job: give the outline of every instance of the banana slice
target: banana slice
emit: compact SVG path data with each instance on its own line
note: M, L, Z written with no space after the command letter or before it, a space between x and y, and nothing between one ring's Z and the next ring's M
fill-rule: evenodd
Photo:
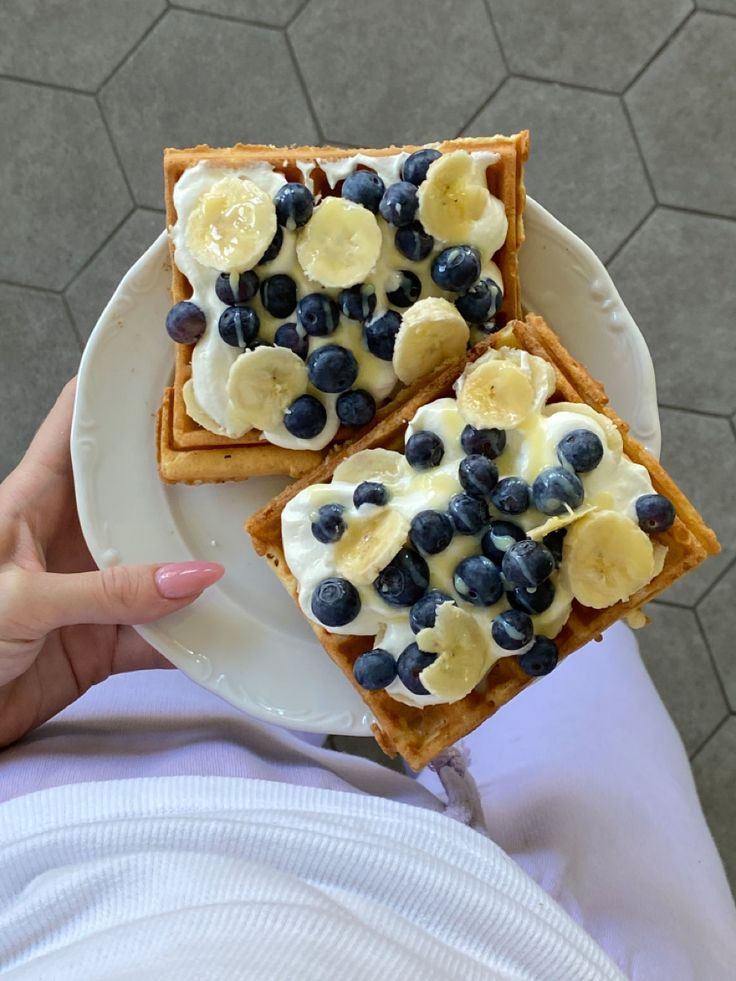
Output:
M282 422L285 410L294 400L306 392L308 381L307 371L303 361L289 349L263 346L243 353L235 360L229 372L226 388L232 420L247 419L250 426L263 430L273 429Z
M542 524L528 531L526 536L536 541L540 541L547 535L561 528L567 527L598 508L593 505L584 505L574 511L568 507L567 513L551 517Z
M391 486L404 478L412 472L403 454L398 452L381 448L362 450L346 458L334 469L333 480L357 484L366 480L375 480Z
M469 327L454 305L445 299L437 297L428 297L418 301L403 314L402 322L396 337L392 363L397 376L402 383L409 384L427 374L444 362L460 359L464 356L469 338Z
M192 420L205 429L217 435L227 435L226 430L217 423L201 406L195 396L192 378L184 383L182 390L185 406L187 414Z
M623 451L623 440L620 432L614 423L605 415L596 411L593 407L585 403L557 402L544 406L543 415L550 416L560 412L572 412L586 416L596 422L603 430L608 448L617 455Z
M273 239L277 226L275 207L270 197L254 183L246 178L227 176L218 181L200 197L187 222L185 235L186 245L196 260L204 265L223 272L244 271L256 265Z
M534 408L535 395L531 382L521 368L507 360L492 359L477 364L462 378L458 387L457 401L460 413L466 421L477 428L491 427L509 429L519 426Z
M335 546L335 562L338 573L357 585L368 585L374 581L382 569L386 567L406 541L409 530L409 521L398 512L390 508L383 508L367 516L351 520L343 536Z
M490 634L473 615L448 602L438 607L434 627L422 629L415 638L421 651L438 653L439 657L419 674L421 682L431 694L450 702L463 698L476 686L490 666L491 660Z
M381 251L382 235L375 216L367 208L340 197L327 197L315 210L309 223L299 231L296 249L298 260L307 276L328 288L345 288L365 281L375 267Z
M655 567L654 550L650 539L633 520L615 511L598 510L587 515L571 527L564 540L561 573L574 597L583 605L595 609L602 609L629 598L653 578Z

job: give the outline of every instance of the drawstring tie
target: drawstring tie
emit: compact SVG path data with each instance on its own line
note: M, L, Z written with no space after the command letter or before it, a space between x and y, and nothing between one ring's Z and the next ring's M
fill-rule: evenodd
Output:
M427 765L436 773L445 792L446 798L444 812L448 817L483 833L487 834L478 788L468 768L470 761L466 748L461 744L444 750Z

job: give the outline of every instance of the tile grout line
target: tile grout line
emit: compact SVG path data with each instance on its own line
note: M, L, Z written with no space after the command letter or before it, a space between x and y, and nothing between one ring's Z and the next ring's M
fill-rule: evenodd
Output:
M94 96L94 89L82 89L53 82L30 79L10 74L0 73L0 80L17 83L30 85L74 95Z
M705 646L706 651L713 671L723 698L729 713L733 710L732 709L726 688L711 647L701 621L697 606L693 611L698 629Z
M631 241L657 209L658 205L655 201L643 217L625 237L621 243L616 247L604 264L607 268L619 255L623 250Z
M123 218L115 226L100 244L84 262L80 268L75 272L62 290L62 294L65 294L76 281L99 255L117 233L133 214L137 210L134 202L132 206Z
M554 78L543 76L534 76L527 73L513 70L509 70L510 77L534 83L555 85L573 90L617 98L622 94L618 91L613 89L607 89L578 82L563 81Z
M303 0L303 2L285 24L282 28L285 34L292 25L301 15L305 11L311 0Z
M282 32L295 71L316 130L320 143L324 145L326 142L324 132L309 90L296 55L288 30Z
M510 67L501 40L500 35L497 29L490 4L490 0L485 0L484 4L490 25L498 47L506 74L507 76L510 72Z
M704 601L723 579L729 574L736 564L736 555L731 560L718 575L714 581L706 588L693 605L692 609L696 609L699 604Z
M671 212L702 217L710 219L722 220L726 222L732 223L736 222L736 216L732 215L728 215L718 212L711 212L706 210L689 207L685 205L677 205L661 202L659 202L659 206Z
M240 24L274 32L280 32L284 29L279 26L247 18L241 18L235 15L228 15L217 12L182 6L170 0L169 5L169 9L194 16L200 16L227 22Z
M729 711L723 719L717 724L713 730L697 747L689 756L689 761L691 765L695 762L696 757L703 751L708 744L725 725L734 714Z
M62 296L63 290L61 289L57 290L49 287L42 287L5 278L0 278L0 286L6 286L18 289L23 289L45 294L56 296Z
M102 90L114 76L140 48L143 43L149 36L163 19L169 11L169 6L165 5L162 11L143 33L134 44L117 63L104 79L97 87L94 93L98 101Z
M658 404L660 408L670 411L686 412L695 415L707 418L716 418L729 420L731 413L727 412L722 413L688 407L683 407L659 401Z
M73 315L66 296L62 293L61 296L61 300L78 343L80 352L80 357L86 343L83 342L81 334L76 323L76 321Z
M130 197L132 209L136 207L137 201L124 166L116 143L113 136L109 123L107 119L98 93L94 98L114 156L119 168Z
M473 124L489 105L495 97L507 83L512 76L506 75L501 81L462 127L458 131L458 135L460 135Z
M683 19L656 49L653 53L637 71L620 94L623 99L656 59L674 41L677 36L685 27L697 12L693 1L693 6L689 12Z
M651 173L641 146L640 140L637 132L627 104L622 94L618 99L625 117L638 155L640 160L645 177L655 204L659 203L654 183L653 177Z
M661 606L665 606L689 612L694 612L694 606L688 606L687 604L663 598L667 596L666 592L656 596L651 602L651 604L646 604L644 605Z

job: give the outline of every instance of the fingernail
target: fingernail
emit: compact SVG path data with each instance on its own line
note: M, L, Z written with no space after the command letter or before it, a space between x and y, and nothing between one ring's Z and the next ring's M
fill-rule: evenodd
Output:
M225 570L221 564L197 561L190 561L163 565L156 570L155 577L156 586L161 596L167 599L178 599L196 595L221 578Z

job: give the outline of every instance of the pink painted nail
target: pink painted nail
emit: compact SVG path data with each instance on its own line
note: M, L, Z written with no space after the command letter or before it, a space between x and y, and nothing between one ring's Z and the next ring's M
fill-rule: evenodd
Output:
M225 570L220 564L200 561L191 561L163 565L156 570L155 577L156 586L161 596L167 599L178 599L196 595L221 578Z

